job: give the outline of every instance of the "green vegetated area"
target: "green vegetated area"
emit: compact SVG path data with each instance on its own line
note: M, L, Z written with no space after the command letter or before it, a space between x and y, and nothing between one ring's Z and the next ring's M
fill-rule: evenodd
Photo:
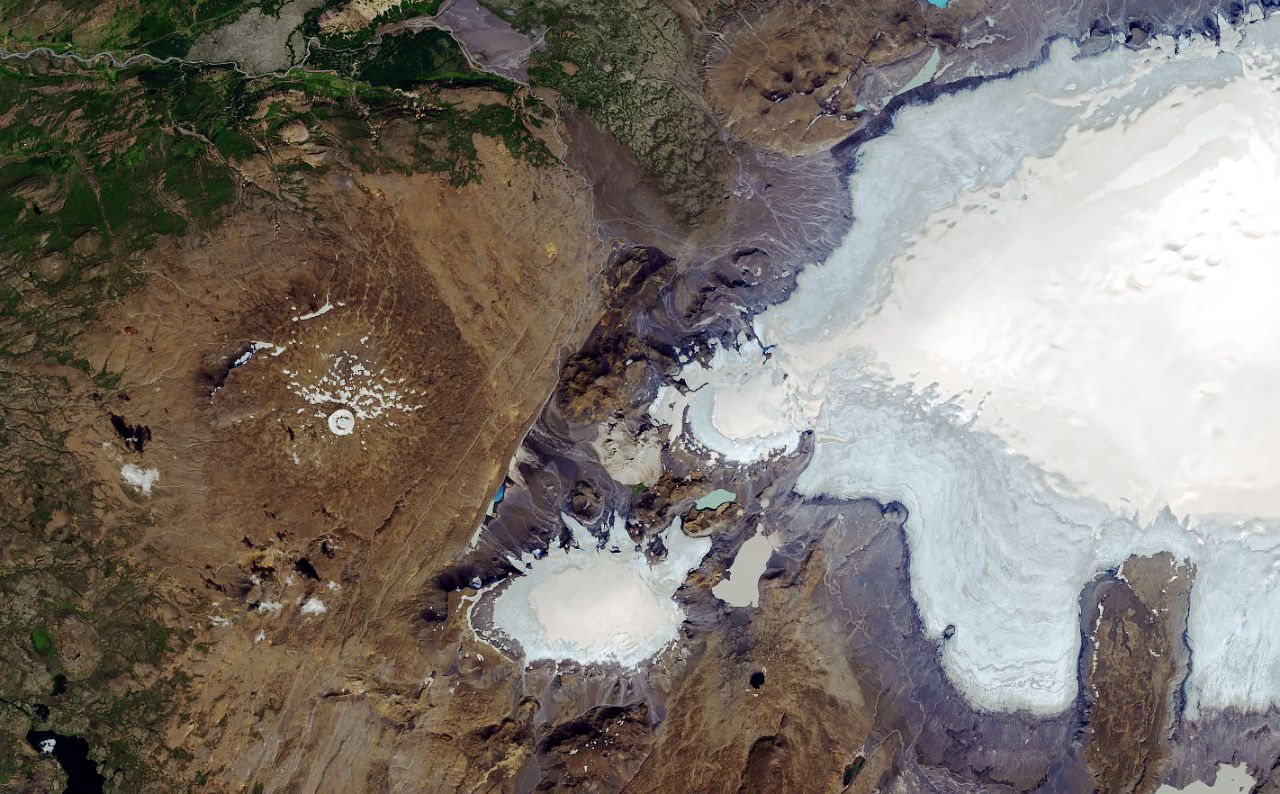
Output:
M383 170L405 173L436 173L457 187L483 179L482 169L474 139L477 135L501 141L514 158L542 167L556 161L537 131L551 121L551 111L533 95L509 83L486 83L488 90L465 95L428 83L413 94L334 74L293 70L287 77L270 79L260 101L265 105L263 140L274 140L285 125L300 120L312 134L312 144L341 151L345 162L367 172ZM327 166L305 166L296 161L279 169L296 189L305 190L305 175ZM307 101L298 103L284 98L290 90L303 94Z
M346 4L351 0L326 0L306 13L300 32L309 43L305 69L293 69L284 77L255 81L269 92L299 91L310 100L300 109L286 102L270 104L266 114L268 141L288 121L302 121L317 137L315 142L342 149L352 165L367 170L386 169L405 173L438 172L457 187L482 178L473 137L479 135L501 140L513 156L540 167L556 161L537 132L553 119L552 111L531 93L509 80L472 68L457 41L445 31L431 28L415 31L404 29L381 35L377 31L387 25L436 13L445 0L406 0L382 13L361 29L343 34L326 34L318 24L322 15Z
M354 48L321 44L313 45L308 57L308 68L315 70L328 71L375 86L409 90L429 84L438 87L490 87L505 91L513 90L515 86L502 78L472 69L457 43L447 32L435 28L414 32L404 32L364 43Z
M403 30L380 36L377 31L385 26L413 18L436 14L444 0L407 0L379 15L365 27L349 33L324 33L319 24L320 16L350 0L330 0L305 15L301 33L311 44L306 63L309 69L329 71L374 85L402 89L413 89L427 84L452 87L483 86L510 92L514 87L509 81L472 68L457 42L446 31L430 28L417 31Z
M690 63L687 40L677 15L659 0L481 0L486 7L526 32L545 31L546 48L535 53L529 71L531 81L556 89L633 152L661 194L682 221L695 225L703 212L721 196L728 159Z
M471 69L455 40L446 31L429 29L416 33L383 38L372 58L358 65L355 76L372 84L407 89L424 82L447 83L454 85L504 85L500 79Z
M472 68L457 42L447 32L431 28L380 35L375 32L384 25L437 12L443 0L407 1L383 13L361 30L341 35L326 35L319 29L319 16L347 0L330 0L308 13L301 29L311 43L305 71L296 69L278 83L281 88L294 87L312 96L352 100L361 106L361 113L347 113L342 107L324 106L291 116L273 107L269 116L273 131L296 117L312 128L330 129L329 141L344 147L352 164L368 170L383 168L407 173L427 171L444 174L456 187L482 178L473 137L479 135L501 140L514 157L542 167L556 160L537 132L554 118L550 109L526 89L506 79Z
M0 0L0 45L11 50L23 50L33 46L49 46L59 51L72 49L81 54L109 51L123 55L144 51L158 57L183 56L199 35L232 21L251 8L261 8L265 13L276 14L284 0L105 0L50 0L46 3L27 0Z
M111 791L135 791L157 775L151 754L161 748L163 724L178 701L185 678L162 668L166 654L192 639L175 635L154 617L164 606L157 602L146 572L126 566L115 549L100 545L91 552L69 535L83 529L67 527L62 542L47 542L0 570L0 595L7 604L0 612L0 662L7 672L0 686L0 790L29 776L35 760L24 749L26 732L33 728L86 738ZM48 763L46 773L57 768Z

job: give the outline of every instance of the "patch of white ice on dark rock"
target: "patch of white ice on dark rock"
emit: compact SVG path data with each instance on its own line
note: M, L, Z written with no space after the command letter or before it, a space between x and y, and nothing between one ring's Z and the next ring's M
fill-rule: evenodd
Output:
M666 558L651 564L626 534L622 518L615 519L606 547L598 550L596 540L578 521L565 514L561 518L573 534L577 544L565 550L554 549L539 559L529 554L514 563L527 573L515 579L495 597L492 621L497 632L519 644L526 660L569 660L584 664L613 664L636 667L678 640L685 613L672 598L691 570L697 567L710 548L711 540L685 536L678 520L661 537L667 549Z
M702 447L735 463L749 463L762 460L773 454L794 452L804 423L798 415L794 395L785 382L785 372L769 366L760 345L743 337L735 350L716 345L710 361L705 365L695 361L685 365L677 377L687 388L682 390L673 385L661 388L649 413L657 421L670 427L669 443L677 443L687 425L691 437Z

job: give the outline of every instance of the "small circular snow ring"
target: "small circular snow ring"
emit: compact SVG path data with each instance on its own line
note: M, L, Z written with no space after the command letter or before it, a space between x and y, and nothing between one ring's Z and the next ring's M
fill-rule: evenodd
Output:
M352 412L344 407L336 410L330 414L327 421L329 429L333 434L342 436L351 434L354 429L356 420Z

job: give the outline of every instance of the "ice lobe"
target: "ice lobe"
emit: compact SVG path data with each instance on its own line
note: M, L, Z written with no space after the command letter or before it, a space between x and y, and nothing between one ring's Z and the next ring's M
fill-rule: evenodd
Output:
M688 537L682 532L679 519L661 536L667 550L665 558L652 564L627 536L622 517L616 518L603 548L597 548L596 538L580 523L564 513L561 518L573 534L576 544L565 550L553 550L538 560L529 555L513 563L529 572L514 581L497 596L492 614L495 631L519 644L527 660L569 660L584 664L616 664L632 668L653 656L678 639L684 613L673 597L690 570L697 567L710 548L710 539Z
M784 381L786 376L781 370L767 366L767 359L759 343L742 337L733 351L717 345L707 365L692 361L683 367L678 377L688 390L667 386L660 390L650 410L651 416L657 421L670 426L669 442L676 443L687 423L693 438L704 448L732 462L747 463L762 460L774 453L788 453L795 450L803 423L798 412L800 408Z
M1280 447L1280 417L1270 397L1280 385L1280 318L1269 308L1280 291L1280 222L1267 206L1280 189L1280 99L1273 90L1280 22L1251 25L1235 54L1204 40L1155 40L1148 51L1118 50L1076 60L1077 47L1060 41L1037 69L899 112L893 132L864 146L851 185L856 222L840 249L825 263L805 270L791 299L757 318L756 332L772 355L746 376L742 368L708 372L689 400L689 429L708 448L726 452L724 424L695 415L693 400L712 406L739 393L744 378L774 386L768 400L751 401L764 428L808 418L816 432L814 457L796 486L804 495L870 496L907 505L912 587L926 634L940 642L944 669L969 700L980 708L1055 713L1073 704L1079 643L1079 594L1087 579L1133 555L1169 550L1197 567L1187 631L1194 661L1187 685L1187 713L1229 707L1262 710L1280 701L1280 628L1266 617L1280 609L1280 485L1272 451Z
M1240 764L1235 766L1219 765L1216 775L1215 783L1211 785L1201 782L1195 782L1184 788L1177 788L1167 785L1162 785L1155 794L1243 794L1252 789L1256 782L1254 778L1249 775L1246 764Z

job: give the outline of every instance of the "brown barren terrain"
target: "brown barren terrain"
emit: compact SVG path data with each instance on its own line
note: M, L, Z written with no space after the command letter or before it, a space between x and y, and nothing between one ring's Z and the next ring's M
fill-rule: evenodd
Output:
M517 704L486 705L477 693L454 699L459 680L430 689L431 677L468 662L455 611L449 625L429 624L418 617L413 601L430 566L459 553L482 515L512 452L551 390L564 352L580 344L599 304L594 278L604 259L582 183L566 171L518 164L500 147L479 140L485 179L459 190L432 176L333 173L311 185L305 209L253 203L210 235L173 241L151 253L156 275L103 320L87 343L96 365L122 373L119 389L74 431L71 443L105 483L118 483L125 462L160 472L149 497L122 483L117 494L126 514L150 527L135 553L164 562L165 572L194 595L198 640L179 666L192 676L195 695L168 740L234 789L263 781L269 790L356 790L377 779L398 790L419 790L425 776L445 773L422 742L450 743ZM139 454L114 436L109 413L148 429L151 440ZM330 432L327 415L344 407L358 417L349 436ZM490 767L467 768L460 756L457 780L486 775ZM479 692L510 671L477 672ZM415 750L395 761L404 742Z

